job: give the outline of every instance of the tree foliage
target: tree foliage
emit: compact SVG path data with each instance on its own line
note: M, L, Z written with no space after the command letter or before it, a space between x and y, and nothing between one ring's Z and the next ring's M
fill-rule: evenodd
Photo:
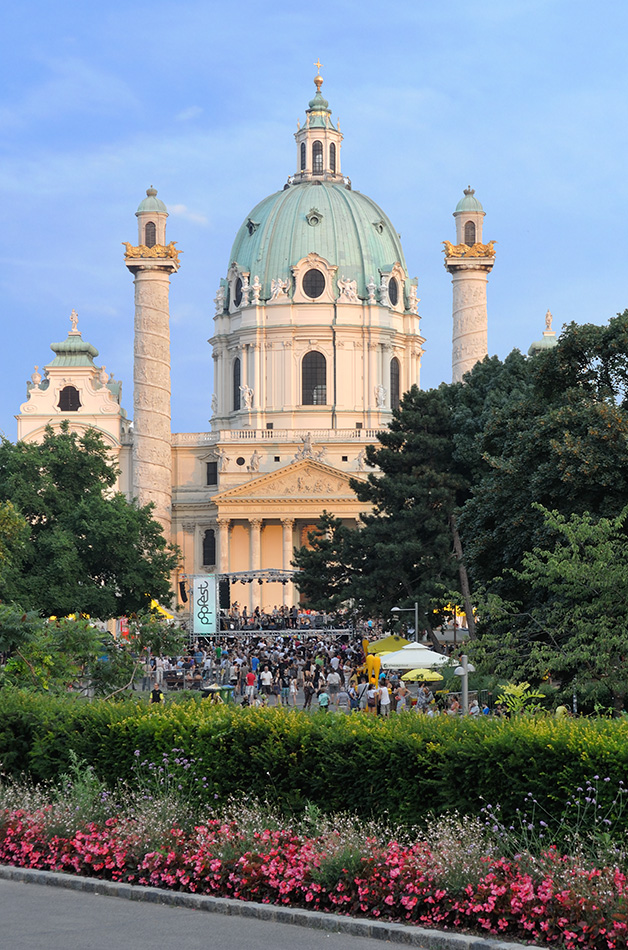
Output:
M117 474L100 435L93 430L74 434L66 424L59 433L47 428L42 444L0 442L0 498L10 503L28 525L28 536L22 535L19 546L0 573L0 599L22 604L26 609L59 616L78 612L103 619L137 612L149 606L151 598L170 600L170 575L178 561L177 551L167 544L160 525L153 519L151 506L141 507L112 492Z
M184 634L180 628L174 627L152 613L141 614L131 620L128 640L118 640L85 617L42 618L36 611L25 611L15 604L0 604L0 650L9 657L0 675L0 686L14 686L32 691L61 694L72 693L107 696L119 692L130 685L140 665L150 653L160 655L177 654L182 650Z

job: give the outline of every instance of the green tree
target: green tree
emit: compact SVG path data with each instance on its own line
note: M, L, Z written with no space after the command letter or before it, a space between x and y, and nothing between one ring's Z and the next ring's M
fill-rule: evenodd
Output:
M361 614L371 615L389 611L392 606L416 601L423 620L439 586L455 584L457 565L452 550L451 518L460 495L467 490L465 478L454 463L449 387L423 392L415 387L405 394L389 428L378 435L379 445L367 447L367 464L378 469L364 480L353 479L352 486L360 500L372 506L372 512L363 516L360 531L352 531L327 515L311 538L312 548L297 551L294 563L304 571L296 582L312 602L322 606L351 600Z
M117 475L101 437L93 429L77 435L66 424L58 433L48 427L42 444L24 443L11 444L6 438L0 444L0 498L11 503L28 524L28 538L21 544L20 559L12 559L0 576L0 598L49 615L86 614L103 619L137 612L148 607L152 598L168 601L171 597L170 576L178 561L177 551L166 542L160 525L153 519L151 506L141 507L112 492Z
M571 325L565 329L556 348L539 354L529 361L530 385L512 391L514 395L485 419L472 447L483 459L484 467L460 516L460 526L473 580L482 583L507 600L520 600L523 595L513 570L521 569L525 552L554 545L552 529L535 504L566 514L589 512L596 516L613 517L621 512L628 497L628 417L625 404L625 381L628 376L628 311L610 321L608 327Z
M628 690L628 628L624 620L628 614L628 548L626 544L627 507L617 518L594 518L589 514L565 516L536 506L556 540L550 548L540 547L524 554L522 569L514 573L525 595L525 606L488 599L483 608L489 614L494 613L498 622L489 626L476 648L477 655L484 666L515 678L528 677L538 683L549 676L565 694L575 690L590 709L594 704L611 705L623 710Z
M131 620L129 640L116 640L85 617L43 618L35 611L25 611L13 604L0 604L0 650L9 656L0 676L0 686L10 685L36 692L65 693L70 692L93 695L113 695L130 686L139 668L149 654L167 655L181 652L185 633L179 628L171 625L152 613L141 614Z

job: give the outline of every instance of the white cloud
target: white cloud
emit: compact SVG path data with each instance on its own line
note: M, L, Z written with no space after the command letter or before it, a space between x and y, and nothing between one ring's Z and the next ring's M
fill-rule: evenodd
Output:
M191 222L203 225L208 225L208 218L203 214L189 210L186 205L181 204L168 205L168 210L170 214L176 217L180 217Z
M195 118L199 116L203 113L203 109L198 106L190 106L180 112L176 116L177 121L188 121Z

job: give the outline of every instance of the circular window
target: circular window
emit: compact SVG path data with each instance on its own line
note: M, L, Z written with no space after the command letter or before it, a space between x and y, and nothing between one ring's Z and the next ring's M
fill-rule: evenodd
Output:
M311 269L303 276L303 292L310 298L315 299L321 296L325 288L325 278L322 272L316 269Z
M236 460L236 464L240 466L244 465L245 463L245 458L241 457L238 457Z
M389 280L388 287L388 295L392 306L396 306L398 302L399 294L397 281L394 277Z
M234 288L234 305L238 308L240 307L242 299L242 281L240 277L238 277L235 283Z

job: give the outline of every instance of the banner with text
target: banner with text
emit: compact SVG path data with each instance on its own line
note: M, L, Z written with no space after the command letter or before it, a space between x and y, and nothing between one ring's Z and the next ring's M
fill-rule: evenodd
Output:
M215 635L218 631L217 602L217 585L216 576L212 574L193 577L192 591L193 595L193 633L197 635Z

